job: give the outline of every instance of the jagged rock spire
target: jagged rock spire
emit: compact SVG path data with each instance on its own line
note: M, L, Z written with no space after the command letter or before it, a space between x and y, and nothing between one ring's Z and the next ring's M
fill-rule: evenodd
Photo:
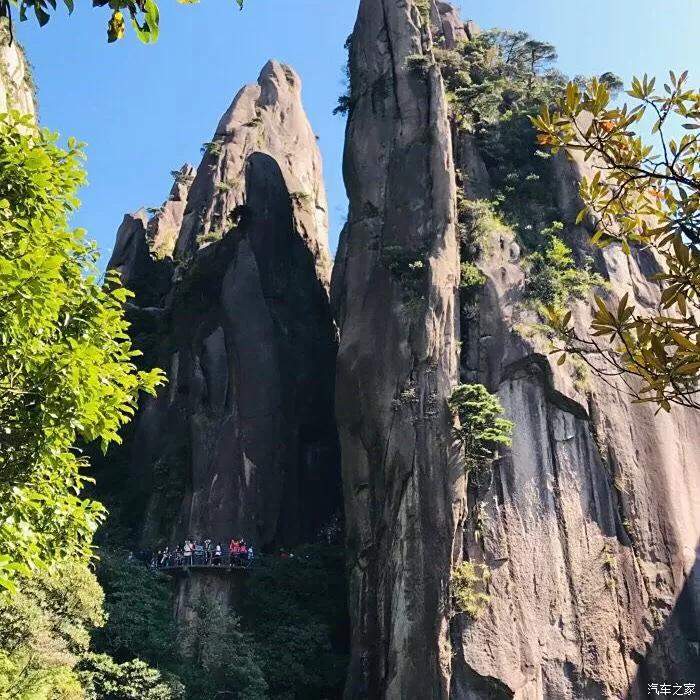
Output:
M122 474L112 488L128 488L124 505L145 546L172 544L190 536L208 536L216 541L241 536L258 547L305 542L340 508L340 477L333 412L333 381L336 340L328 299L327 209L319 149L301 103L301 80L289 66L270 60L263 69L256 84L243 87L221 119L197 169L187 164L173 173L174 181L168 200L149 217L143 210L124 218L110 263L137 294L128 308L135 340L144 353L144 364L164 367L169 380L156 399L144 399L121 448L104 463L101 483L110 488L110 474Z

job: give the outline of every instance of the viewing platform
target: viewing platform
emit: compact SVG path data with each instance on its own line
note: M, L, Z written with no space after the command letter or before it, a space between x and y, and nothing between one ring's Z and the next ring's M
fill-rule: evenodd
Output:
M165 561L156 561L157 557L150 563L150 568L165 573L176 574L180 572L194 571L221 572L247 572L254 568L258 555L253 559L245 559L227 554L220 557L207 560L205 556L193 556L189 561L183 557L172 555L165 556Z

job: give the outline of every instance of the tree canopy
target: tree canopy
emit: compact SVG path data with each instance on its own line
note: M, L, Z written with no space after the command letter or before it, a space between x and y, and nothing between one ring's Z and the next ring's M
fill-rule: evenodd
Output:
M138 372L132 360L139 353L131 348L123 306L130 293L120 285L116 273L107 274L108 286L101 283L96 265L97 254L94 244L86 242L84 230L71 230L67 219L77 206L76 191L84 181L79 144L69 139L67 150L56 145L57 135L37 128L28 116L2 115L0 126L0 357L0 587L13 589L12 577L68 559L87 560L91 555L91 539L105 511L99 503L80 497L87 478L88 461L75 444L99 440L104 450L110 442L120 442L118 430L134 413L140 390L154 393L163 376L162 371Z
M578 151L595 165L595 175L581 181L580 192L585 208L579 213L578 222L591 221L595 228L591 241L599 249L617 243L627 256L643 254L655 263L645 266L648 278L662 287L657 308L638 306L625 294L614 307L598 295L590 335L582 336L573 325L570 313L551 309L545 310L559 338L558 350L580 354L601 377L617 376L623 381L629 394L638 402L654 402L667 412L673 403L700 409L700 169L699 164L700 92L687 87L687 71L680 76L672 72L663 92L655 90L656 79L634 78L627 94L634 102L619 107L612 104L610 81L594 79L583 88L574 82L568 84L565 94L556 100L553 110L547 105L533 121L539 131L538 142L555 152L562 148L571 155ZM650 115L651 125L645 139L640 133Z
M15 596L0 598L0 698L13 698L19 700L34 700L41 698L83 699L83 694L74 667L81 655L88 650L91 627L105 624L102 609L103 594L95 578L84 565L69 563L59 566L51 573L44 571L25 581Z

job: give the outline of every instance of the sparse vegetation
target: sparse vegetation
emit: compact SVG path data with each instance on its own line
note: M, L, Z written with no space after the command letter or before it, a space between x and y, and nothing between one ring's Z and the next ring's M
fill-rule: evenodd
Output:
M171 170L171 175L175 181L179 184L187 186L191 185L195 178L195 176L184 172L181 170Z
M479 268L476 264L469 262L463 262L460 266L460 288L464 290L472 290L476 288L479 288L484 285L487 279L483 272Z
M432 63L432 57L428 54L414 54L406 57L405 62L408 69L412 71L426 71Z
M529 119L561 93L566 83L566 77L553 67L558 56L553 45L535 40L526 33L493 30L485 32L451 49L435 47L434 54L443 76L452 121L461 129L472 133L489 172L493 206L509 227L513 228L522 242L529 246L531 236L555 218L557 209L552 188L546 185L550 176L548 153L537 150L535 129ZM606 73L607 80L614 82L616 76Z
M199 248L200 247L212 243L216 242L222 239L225 234L222 230L216 229L212 229L210 230L201 232L197 237L196 241Z
M349 113L351 106L352 91L350 65L350 55L352 35L349 35L345 42L344 47L348 55L348 58L343 68L345 88L344 92L339 96L337 104L333 111L334 116L339 114L345 116Z
M462 257L474 260L487 249L490 239L498 232L507 228L496 212L492 203L486 199L472 200L467 199L460 187L457 192L457 210L458 230Z
M589 368L585 361L573 354L570 358L573 373L574 387L580 392L585 393L588 387L589 379Z
M296 191L290 193L290 197L293 203L301 207L305 206L311 201L312 197L310 193L303 191Z
M563 223L554 221L552 226L540 232L544 242L538 249L524 258L526 272L525 297L538 306L545 306L555 309L563 309L571 299L585 299L594 288L605 286L606 282L599 274L592 271L590 259L586 259L582 265L577 263L571 250L558 235L564 228Z
M223 145L223 138L216 138L209 142L204 142L201 147L200 151L203 155L207 155L218 156L221 152Z
M484 591L490 577L490 571L485 565L467 561L463 561L452 569L450 582L454 614L463 614L473 619L477 619L491 598Z
M417 8L422 19L425 23L429 23L430 11L430 0L413 0L414 6Z
M235 187L240 186L241 182L240 178L234 178L223 181L217 182L215 186L216 190L221 193L229 191Z

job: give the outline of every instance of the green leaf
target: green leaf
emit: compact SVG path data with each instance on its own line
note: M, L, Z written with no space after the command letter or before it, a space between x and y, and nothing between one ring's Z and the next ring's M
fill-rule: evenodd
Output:
M37 18L39 25L43 27L47 24L50 19L50 16L37 1L34 5L35 14Z

